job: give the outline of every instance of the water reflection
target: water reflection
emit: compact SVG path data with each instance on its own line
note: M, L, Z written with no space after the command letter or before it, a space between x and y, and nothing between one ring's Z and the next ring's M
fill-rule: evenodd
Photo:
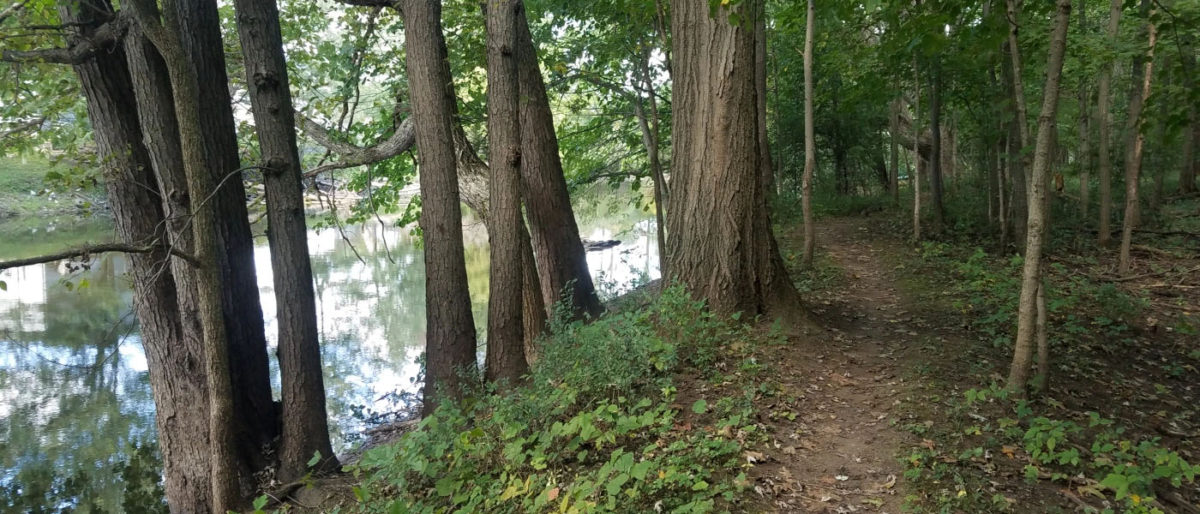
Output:
M146 364L130 309L132 297L125 274L125 259L112 254L93 260L89 269L72 273L59 263L10 270L1 276L8 288L0 293L0 497L0 510L41 512L72 506L82 511L120 511L122 485L117 468L131 444L154 440L153 409ZM425 345L424 265L422 249L405 229L372 223L339 231L330 229L309 232L329 410L337 450L347 450L365 425L364 416L394 409L397 393L416 392L417 359ZM580 232L590 240L621 240L621 245L588 254L589 267L606 297L658 276L653 223L636 211L584 220ZM485 233L476 223L466 224L468 276L477 328L482 333L487 308L488 258ZM87 241L110 239L109 229L93 227L83 232L65 232L58 238L22 233L3 238L31 243L5 246L0 258L30 255ZM275 301L265 237L255 249L269 344L276 345Z

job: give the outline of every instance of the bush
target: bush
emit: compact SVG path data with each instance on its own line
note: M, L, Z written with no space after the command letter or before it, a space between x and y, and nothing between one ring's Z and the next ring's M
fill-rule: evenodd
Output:
M552 510L566 512L705 512L733 499L733 493L745 485L744 475L733 476L740 464L741 444L731 437L678 426L670 374L678 368L681 348L699 356L707 352L691 350L711 347L734 329L711 315L679 289L668 289L657 302L644 311L611 315L589 324L557 320L526 383L499 396L482 390L460 403L445 403L398 442L368 451L353 472L365 481L354 490L362 512L535 512Z

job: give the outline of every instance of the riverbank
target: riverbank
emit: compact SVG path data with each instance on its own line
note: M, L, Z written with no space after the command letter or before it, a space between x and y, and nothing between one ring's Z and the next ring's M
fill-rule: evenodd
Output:
M56 167L44 158L30 156L0 158L0 222L6 225L23 222L29 226L46 226L48 219L53 222L65 221L74 218L89 217L104 212L104 192L96 187L61 189L53 187L46 178L55 176Z

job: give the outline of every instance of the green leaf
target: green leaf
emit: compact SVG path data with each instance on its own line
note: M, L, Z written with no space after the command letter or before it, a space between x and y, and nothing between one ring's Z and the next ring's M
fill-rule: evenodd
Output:
M312 467L318 464L321 460L321 455L319 451L315 451L313 457L307 461L307 466Z
M704 414L707 409L707 402L703 399L698 399L692 406L692 411L697 414Z
M264 495L265 496L260 496L256 498L252 503L252 505L255 511L259 511L263 509L269 501L268 497Z
M4 281L0 281L0 291L7 291L7 283Z
M700 480L693 485L692 490L695 491L703 491L709 489L709 485L705 480Z

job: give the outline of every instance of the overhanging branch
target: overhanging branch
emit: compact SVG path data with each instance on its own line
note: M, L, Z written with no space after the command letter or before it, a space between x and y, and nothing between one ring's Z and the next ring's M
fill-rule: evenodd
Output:
M80 64L86 61L99 50L117 42L125 35L131 21L128 15L118 13L114 18L98 27L89 37L82 39L75 45L65 48L54 48L30 50L0 50L0 61L13 62L26 62L68 64Z
M324 164L304 172L306 178L330 171L376 163L399 155L412 149L415 144L415 124L410 117L401 122L391 137L372 146L362 147L336 140L324 127L301 114L297 119L306 135L338 156L338 161Z
M89 245L66 250L55 253L27 258L4 261L0 261L0 270L59 261L67 259L85 257L96 254L116 252L123 253L145 254L157 251L169 251L171 255L178 257L195 266L200 266L199 262L195 257L173 248L160 244L138 245L119 243L107 243L105 244Z

